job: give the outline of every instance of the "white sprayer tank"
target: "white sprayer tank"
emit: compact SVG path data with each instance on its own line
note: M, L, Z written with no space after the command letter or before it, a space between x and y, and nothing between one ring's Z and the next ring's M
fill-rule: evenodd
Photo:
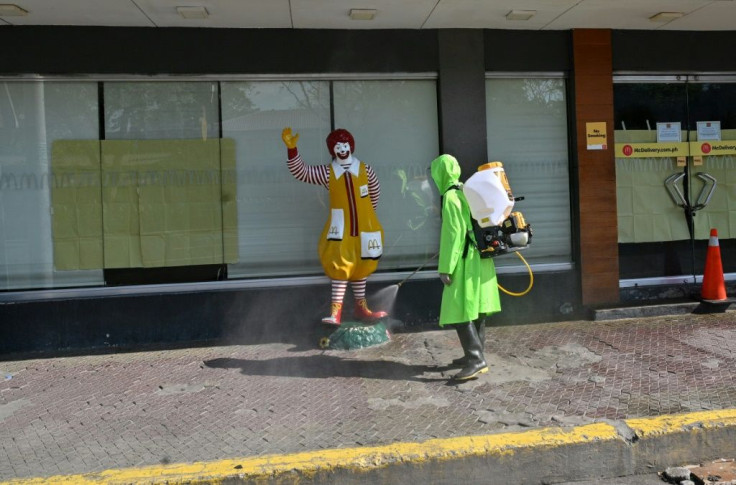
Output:
M501 162L495 161L480 166L477 172L467 179L462 189L469 205L471 214L481 227L498 226L509 217L514 205L514 198L512 194Z

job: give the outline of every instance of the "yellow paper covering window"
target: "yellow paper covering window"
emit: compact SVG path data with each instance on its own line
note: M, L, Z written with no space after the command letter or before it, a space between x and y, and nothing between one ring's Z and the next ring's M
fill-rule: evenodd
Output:
M96 269L102 268L103 257L102 236L102 222L100 150L100 142L96 140L68 140L55 142L52 146L52 171L51 184L52 226L54 257L54 265L57 270Z
M636 243L689 240L689 234L683 208L676 205L667 192L664 183L668 176L684 171L682 167L677 167L674 157L657 158L616 158L618 243ZM704 209L697 211L694 219L695 239L708 239L711 228L717 228L721 239L736 238L736 198L728 195L736 193L736 155L706 157L703 166L693 167L693 179L690 200L695 202L703 186L703 182L694 175L698 172L705 172L716 178L717 186L709 203ZM615 132L616 143L656 143L656 130L622 130ZM736 130L722 130L723 139L736 139ZM690 140L696 140L696 132L690 131ZM687 134L683 131L683 140L687 139Z
M61 141L54 144L53 168L75 172L96 162L90 154L96 145L98 182L95 191L72 187L53 190L55 265L57 269L107 268L156 267L230 263L237 261L237 220L234 145L232 140L112 140L88 142ZM82 230L68 231L70 227L99 227L96 242L101 249L95 261L96 266L83 266L82 252L75 253L75 239L81 239ZM97 207L97 211L85 209L80 217L80 207Z

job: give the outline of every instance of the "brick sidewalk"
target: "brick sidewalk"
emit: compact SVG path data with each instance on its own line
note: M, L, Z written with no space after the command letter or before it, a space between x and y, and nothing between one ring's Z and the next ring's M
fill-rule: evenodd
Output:
M309 346L275 343L0 362L0 480L91 472L109 469L371 445L522 430L536 427L580 425L602 419L611 420L736 407L736 312L597 322L582 321L489 328L486 346L491 371L479 379L457 386L447 384L447 377L457 371L442 366L461 353L455 332L439 331L395 335L393 341L380 347L349 352L320 350Z

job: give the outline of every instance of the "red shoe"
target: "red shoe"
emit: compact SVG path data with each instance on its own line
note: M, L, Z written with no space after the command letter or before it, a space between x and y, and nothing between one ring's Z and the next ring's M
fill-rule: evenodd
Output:
M331 305L331 315L322 319L322 323L326 324L331 325L339 326L341 323L342 303L337 303L333 302Z
M366 299L359 299L361 300L356 300L356 304L354 310L354 315L357 319L365 321L375 321L382 318L386 317L388 314L384 311L379 311L373 312L368 308Z

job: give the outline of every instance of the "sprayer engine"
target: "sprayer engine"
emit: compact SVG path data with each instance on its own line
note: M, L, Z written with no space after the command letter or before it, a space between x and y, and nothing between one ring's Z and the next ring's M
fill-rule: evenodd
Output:
M473 228L477 244L482 258L494 257L525 249L531 242L533 236L531 225L527 224L521 212L512 212L499 226L481 227L473 220Z

